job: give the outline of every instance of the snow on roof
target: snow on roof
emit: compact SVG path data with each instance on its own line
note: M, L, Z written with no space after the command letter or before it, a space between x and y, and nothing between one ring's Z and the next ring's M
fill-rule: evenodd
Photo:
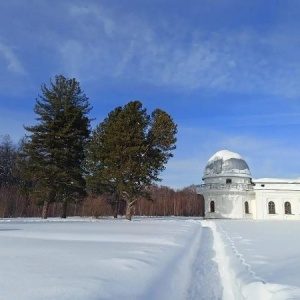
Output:
M261 178L257 179L255 179L251 180L255 183L257 182L262 183L300 183L300 178L292 179L276 178Z
M243 158L239 154L226 150L221 150L214 154L208 161L205 168L203 175L203 179L208 177L221 176L225 176L252 177L250 172L249 167Z
M214 161L214 160L223 159L223 161L228 160L232 158L239 159L243 159L239 154L226 150L221 150L217 152L208 160L207 164L208 163L210 163Z

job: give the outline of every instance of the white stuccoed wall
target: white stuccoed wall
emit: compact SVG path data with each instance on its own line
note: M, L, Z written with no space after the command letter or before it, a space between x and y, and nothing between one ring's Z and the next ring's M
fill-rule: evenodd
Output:
M300 219L300 183L286 180L273 179L273 181L269 180L254 180L255 184L254 188L256 196L256 219L269 219L273 220L278 219L287 219L296 220ZM273 201L275 204L275 214L268 214L268 205L269 201ZM285 214L284 203L288 201L291 205L291 214Z

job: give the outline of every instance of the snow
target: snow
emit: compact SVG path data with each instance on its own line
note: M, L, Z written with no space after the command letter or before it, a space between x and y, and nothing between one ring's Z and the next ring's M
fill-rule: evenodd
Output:
M224 299L300 299L300 242L298 238L300 233L300 221L275 221L231 220L219 220L217 221L208 222L208 226L212 227L215 237L220 240L216 242L222 268L221 273L224 285L230 288L234 295L226 295L224 292Z
M300 178L292 179L276 178L261 178L257 179L253 179L253 182L256 183L300 183Z
M207 164L211 163L216 160L222 159L224 161L234 158L235 159L239 159L243 160L243 159L239 154L226 150L221 150L217 152L208 160Z
M0 239L1 243L0 254L0 299L120 299L185 299L191 275L191 267L201 235L201 225L199 220L148 219L136 218L131 222L111 219L99 220L80 220L60 221L59 219L46 221L35 219L19 219L0 222Z
M199 218L141 218L135 217L131 223L122 219L98 219L72 218L66 220L54 219L43 220L37 219L0 219L0 299L8 300L13 299L29 300L42 299L140 299L144 300L157 299L201 299L300 299L300 221L209 220L203 220Z

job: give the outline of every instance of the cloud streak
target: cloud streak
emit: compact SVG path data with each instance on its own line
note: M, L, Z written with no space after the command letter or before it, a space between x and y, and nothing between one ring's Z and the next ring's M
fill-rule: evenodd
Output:
M270 126L274 127L275 126L296 125L300 125L300 113L287 113L282 112L282 113L257 114L253 114L253 113L245 115L221 116L216 117L212 116L207 117L207 120L205 120L206 126L208 125L212 128L216 128L235 127L242 128L254 126L262 127L266 126Z
M7 70L13 73L20 75L26 75L27 73L24 68L21 62L18 58L14 52L12 48L0 42L0 56L1 56L5 59L6 63Z
M104 76L131 79L146 82L158 86L195 90L200 89L208 89L221 92L256 93L293 97L300 96L298 85L300 78L300 54L296 54L292 62L286 63L287 50L278 54L277 49L281 47L283 37L287 40L281 32L274 34L273 32L262 34L249 29L211 31L193 28L189 40L185 43L185 32L172 31L161 19L154 25L136 15L125 12L121 15L117 14L114 10L102 7L98 4L81 6L72 4L69 9L70 18L76 19L78 35L62 43L61 50L62 55L70 72L74 72L74 65L78 73L92 73L94 78L100 78ZM290 36L288 40L294 40L293 44L300 44L298 36ZM74 51L70 54L70 44Z
M7 69L16 74L32 73L32 70L26 70L17 55L15 49L28 50L33 43L37 46L33 55L44 53L52 53L39 59L49 61L47 72L51 74L64 73L93 83L101 83L111 79L126 83L132 81L175 90L190 91L207 90L213 92L252 93L282 96L293 98L300 96L298 84L300 80L300 54L297 50L300 46L300 40L297 30L290 30L296 24L290 24L288 28L278 25L269 30L260 30L254 26L232 26L218 27L210 26L212 19L222 18L221 12L232 15L232 9L237 5L237 1L216 4L205 2L201 8L196 5L195 10L199 11L202 22L195 19L187 20L184 15L168 13L164 6L161 13L146 13L147 5L141 9L140 5L123 5L117 6L110 2L105 4L90 0L85 2L64 0L60 5L52 5L47 2L37 8L31 9L24 6L26 13L33 11L32 24L42 24L34 30L23 15L14 15L14 19L21 19L22 27L10 28L11 35L18 35L23 42L22 49L17 45L17 41L11 42L12 47L0 43L0 54L5 60ZM9 10L16 12L19 6L16 0ZM236 15L232 19L239 19Z

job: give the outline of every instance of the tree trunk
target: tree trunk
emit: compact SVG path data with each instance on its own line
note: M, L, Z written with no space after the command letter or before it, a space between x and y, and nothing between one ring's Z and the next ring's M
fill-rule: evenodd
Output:
M132 206L130 202L126 202L126 211L125 216L126 220L127 220L131 221L132 217Z
M117 218L118 216L117 210L115 209L113 216L113 218Z
M126 207L125 218L130 221L131 221L132 217L132 210L136 202L136 198L135 200L127 201L126 202Z
M117 197L116 202L115 208L114 211L114 216L112 217L117 218L118 216L120 205L120 201L119 197Z
M64 220L67 216L67 211L68 203L65 199L62 203L61 214L61 218L64 218Z
M44 201L42 212L42 217L43 219L47 219L48 215L49 203L48 201Z
M126 202L125 219L131 221L132 217L132 208L136 202L136 199L135 199L126 192L123 192L122 195L124 199Z

